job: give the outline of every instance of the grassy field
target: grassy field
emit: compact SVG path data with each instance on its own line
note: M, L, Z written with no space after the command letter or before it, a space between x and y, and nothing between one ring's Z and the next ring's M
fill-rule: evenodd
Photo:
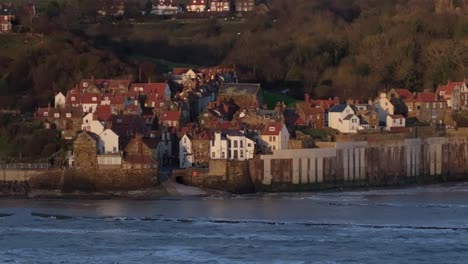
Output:
M271 110L275 107L277 102L283 102L289 107L293 107L298 101L297 99L288 95L282 94L278 92L266 91L264 91L264 101L268 106Z

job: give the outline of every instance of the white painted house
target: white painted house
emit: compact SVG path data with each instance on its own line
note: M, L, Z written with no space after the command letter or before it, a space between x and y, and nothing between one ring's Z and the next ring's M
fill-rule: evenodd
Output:
M194 161L192 145L192 138L190 135L186 134L181 139L179 143L179 158L180 168L189 168L193 166Z
M91 123L94 119L94 117L93 113L87 113L82 119L82 130L85 131L91 131ZM98 135L100 134L96 133L94 134Z
M351 106L347 104L340 104L334 106L329 110L328 117L328 123L329 127L337 130L342 133L356 133L359 128L360 124L359 118Z
M103 123L97 120L92 120L89 125L89 131L97 135L99 135L103 133L105 129L105 127Z
M65 107L66 99L65 95L62 93L60 92L56 94L54 99L54 104L55 108L63 108Z
M239 160L240 161L248 160L253 158L255 149L255 141L249 138L245 135L243 131L234 130L234 131L219 132L215 132L214 138L211 142L210 147L210 153L211 159Z
M406 127L406 119L404 116L400 115L389 115L387 116L386 125L386 130L390 131L395 130L397 130Z
M280 122L271 122L263 129L260 135L260 147L264 153L269 153L276 150L287 149L290 136L289 132L286 126Z
M98 149L101 155L102 154L111 154L118 153L119 151L119 137L114 131L110 129L105 129L99 136L99 144Z
M379 96L374 102L374 106L379 116L379 122L386 122L388 114L389 115L394 115L394 107L393 105L387 97L387 93L382 92Z

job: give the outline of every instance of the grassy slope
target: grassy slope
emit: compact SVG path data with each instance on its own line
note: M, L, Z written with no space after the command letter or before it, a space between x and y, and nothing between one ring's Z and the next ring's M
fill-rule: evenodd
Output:
M295 105L298 101L298 100L288 95L283 94L276 92L268 91L264 91L264 101L268 106L271 110L275 107L277 102L283 102L289 107L291 107Z

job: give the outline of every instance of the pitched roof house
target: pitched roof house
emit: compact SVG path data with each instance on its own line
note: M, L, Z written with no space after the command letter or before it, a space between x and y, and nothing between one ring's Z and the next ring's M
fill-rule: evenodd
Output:
M188 12L197 12L197 13L206 11L207 4L207 0L189 0L189 2L186 6Z
M467 90L466 84L463 82L449 82L445 85L441 85L437 88L436 93L438 96L446 100L447 102L447 106L453 110L457 112L460 108L461 93L462 89Z

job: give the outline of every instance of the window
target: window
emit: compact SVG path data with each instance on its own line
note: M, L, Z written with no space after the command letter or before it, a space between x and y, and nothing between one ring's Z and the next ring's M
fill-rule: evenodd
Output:
M44 117L48 117L48 112L44 112Z
M234 144L233 142L234 148L236 148L238 147L238 143L237 140L234 140Z
M251 143L249 143L246 145L250 148L252 146Z
M437 103L433 102L433 106L431 107L436 108L436 104Z
M244 158L244 154L243 151L240 151L240 158L243 159Z
M73 95L71 98L71 101L75 101L76 99Z
M185 145L186 142L186 138L184 137L183 142Z
M443 107L443 103L439 103L439 108L442 109ZM465 103L466 105L466 102Z
M426 108L429 109L430 107L430 103L427 102L426 104Z
M97 101L97 97L92 97L92 101Z
M66 117L68 118L71 118L71 113L66 113Z
M241 148L245 147L243 145L243 141L241 139L240 144L240 148Z
M403 121L404 120L400 119L400 125L403 125Z
M213 148L215 145L215 141L213 140L210 142L213 144L211 144Z
M417 109L420 110L421 108L420 104L419 106L418 104Z
M273 136L273 142L276 142L276 136Z
M238 150L234 150L234 159L238 159Z
M61 117L60 116L60 114L58 113L54 113L54 117L57 118Z
M212 158L215 158L216 154L215 156L215 152L212 152Z
M222 158L224 159L226 155L225 154L224 150L222 153Z

